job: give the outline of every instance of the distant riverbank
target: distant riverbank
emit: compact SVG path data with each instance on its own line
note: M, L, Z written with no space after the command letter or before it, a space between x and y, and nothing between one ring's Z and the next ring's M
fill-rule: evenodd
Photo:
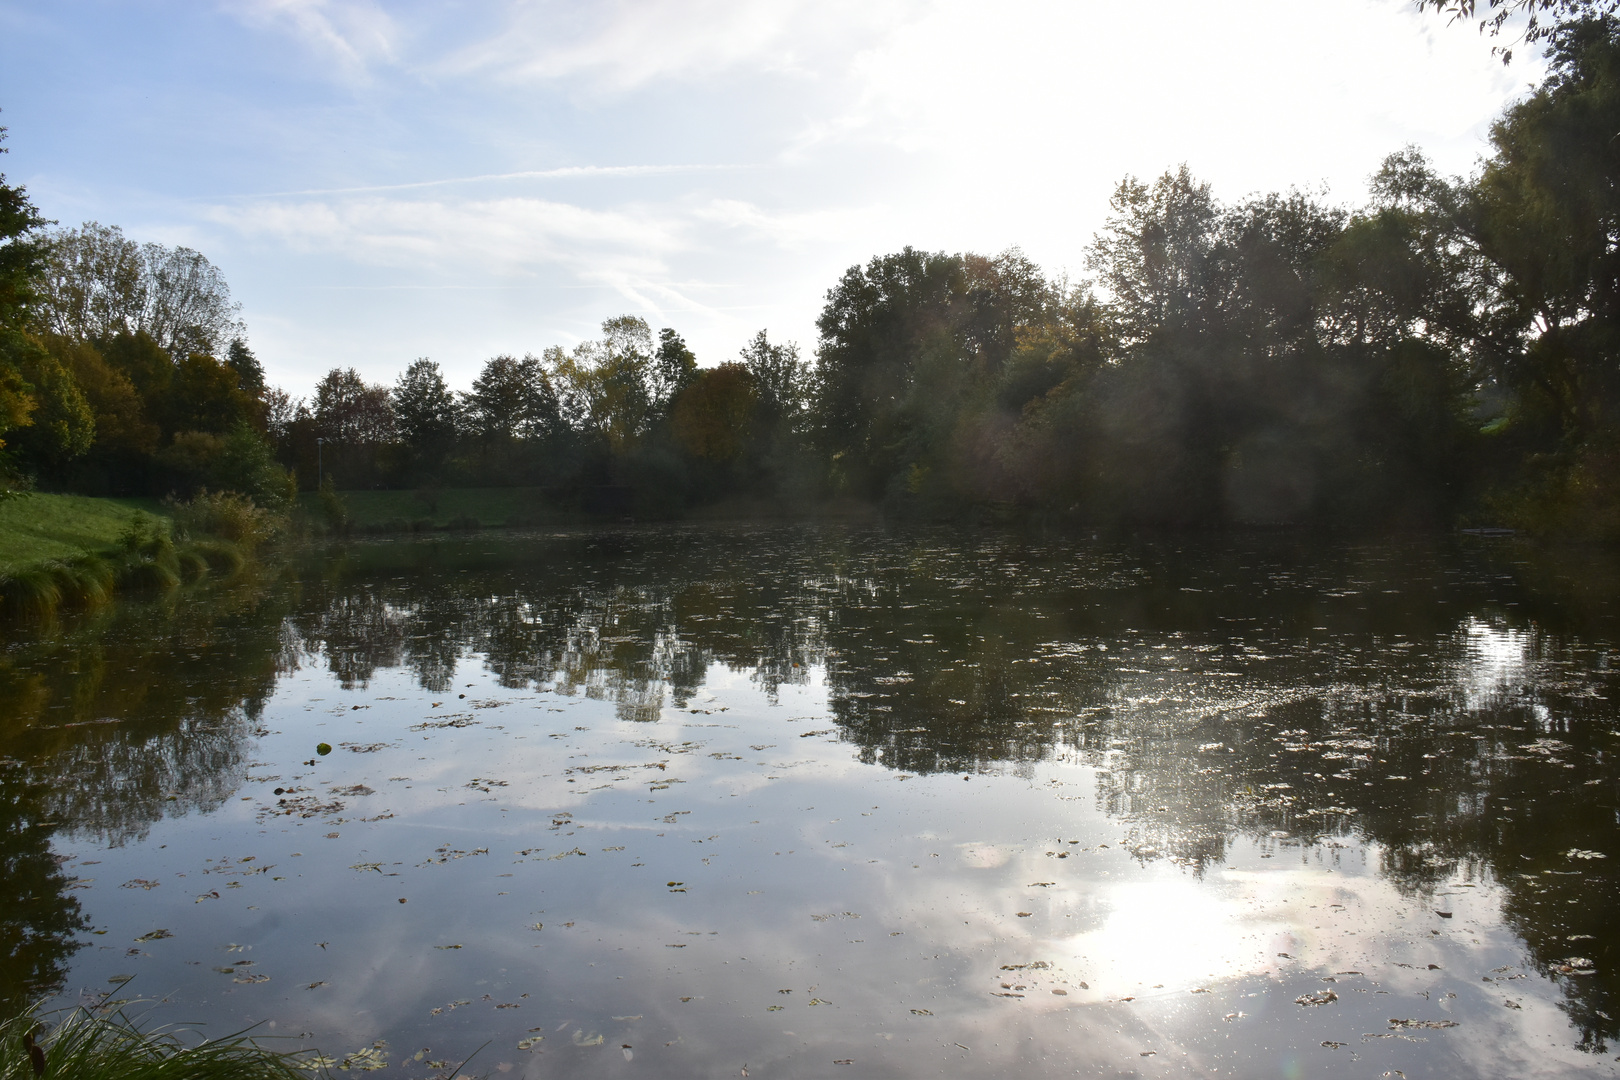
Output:
M589 492L577 507L559 504L550 490L539 487L493 487L402 490L351 490L332 493L308 492L299 497L298 514L313 525L362 533L417 532L484 528L583 525L644 517L625 489L606 487ZM678 516L683 520L709 521L822 519L861 520L875 519L881 511L871 504L847 499L798 504L769 499L731 499L689 509Z

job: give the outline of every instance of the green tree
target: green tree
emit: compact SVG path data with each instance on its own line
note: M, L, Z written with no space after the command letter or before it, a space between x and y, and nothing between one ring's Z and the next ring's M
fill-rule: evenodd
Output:
M1548 75L1535 91L1509 108L1491 129L1492 155L1485 163L1464 213L1468 231L1495 273L1486 312L1490 331L1482 355L1497 383L1512 395L1497 436L1518 451L1524 467L1519 477L1503 479L1508 517L1527 528L1614 538L1620 532L1620 312L1620 192L1615 183L1620 160L1620 19L1608 16L1559 25L1548 32Z
M649 325L638 316L624 315L602 322L602 339L582 342L569 352L555 346L544 351L543 363L557 394L562 416L577 430L601 442L611 453L622 455L636 443L654 417L654 353Z
M222 273L204 256L192 249L131 241L117 227L88 222L77 229L62 230L51 237L51 254L42 305L47 328L61 336L103 343L118 336L144 332L165 351L177 358L194 353L226 356L233 340L244 336L239 304L234 302Z
M96 434L95 416L88 401L70 372L33 337L21 335L10 350L12 363L30 387L34 406L29 424L15 435L17 447L31 463L51 468L82 456L90 449Z
M898 253L873 259L864 267L851 267L829 293L817 323L820 338L816 356L814 437L830 461L834 486L861 497L880 498L906 470L919 420L947 402L938 395L916 394L919 368L937 360L949 369L960 355L960 329L966 309L964 264L961 256L922 252L909 247Z
M800 356L797 344L792 342L778 345L770 343L766 330L760 330L739 352L739 360L753 377L766 424L789 422L801 412L807 403L810 389L810 368Z
M333 368L318 383L314 395L312 412L320 436L330 442L350 446L373 446L391 441L395 435L395 422L389 390L386 386L368 384L353 367L347 369Z
M6 433L29 425L38 406L33 387L21 367L34 348L26 335L33 326L49 249L43 230L50 223L39 214L22 186L9 185L4 174L0 172L0 449L4 449ZM6 129L0 126L0 144L6 139ZM3 145L0 153L10 152Z
M242 337L232 337L226 356L226 361L237 374L239 388L255 398L262 398L267 390L262 366L254 353Z
M457 439L462 421L462 411L454 393L449 389L439 365L426 358L418 358L404 371L391 391L398 437L409 453L416 469L432 472L440 468Z
M519 359L506 353L489 359L466 398L467 423L476 436L488 446L554 437L561 423L557 396L544 362L530 353Z
M1524 348L1500 350L1501 375L1527 402L1555 419L1560 435L1578 442L1592 431L1620 423L1620 253L1615 238L1620 235L1620 140L1620 20L1603 18L1560 27L1550 34L1549 75L1535 92L1509 108L1491 130L1494 152L1476 183L1471 225L1481 252L1502 272L1493 313L1508 330L1520 333Z
M687 452L700 459L717 464L728 464L737 460L749 444L759 396L758 381L745 365L729 363L697 371L677 398L673 409L672 428L678 444Z
M677 396L696 374L698 367L696 358L680 335L673 328L664 328L659 331L658 343L649 375L650 396L654 410L667 413Z

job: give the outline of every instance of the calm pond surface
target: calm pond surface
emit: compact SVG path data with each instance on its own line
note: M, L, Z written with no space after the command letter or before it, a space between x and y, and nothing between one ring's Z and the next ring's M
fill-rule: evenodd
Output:
M505 533L351 544L251 578L9 632L0 655L0 994L13 1006L44 993L51 1005L129 999L154 1022L199 1022L218 1035L253 1024L383 1078L479 1073L502 1076L1552 1076L1617 1072L1620 582L1601 556L1551 558L1502 539L1327 546L1279 537L1117 543L981 533L794 526Z

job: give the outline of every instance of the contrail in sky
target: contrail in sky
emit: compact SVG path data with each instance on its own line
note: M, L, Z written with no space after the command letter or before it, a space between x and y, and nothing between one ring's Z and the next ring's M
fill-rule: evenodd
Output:
M634 176L699 171L714 171L747 168L740 165L690 164L682 165L571 166L545 170L524 171L420 181L394 184L242 194L226 197L245 198L264 198L362 193L418 189L458 184L531 179L562 179L593 176Z

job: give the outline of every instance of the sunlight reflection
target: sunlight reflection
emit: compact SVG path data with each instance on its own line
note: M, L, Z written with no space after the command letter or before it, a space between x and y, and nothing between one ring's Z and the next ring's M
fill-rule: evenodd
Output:
M1078 966L1091 974L1092 989L1104 994L1130 993L1161 985L1179 989L1270 969L1270 948L1279 938L1290 938L1288 925L1265 910L1263 894L1272 891L1262 882L1250 882L1247 896L1221 895L1195 882L1160 881L1116 886L1110 894L1111 913L1101 927L1071 939L1070 945Z
M1531 636L1529 631L1512 629L1471 617L1463 624L1461 636L1465 654L1459 665L1458 681L1467 710L1484 709L1503 699L1522 696L1529 680Z

